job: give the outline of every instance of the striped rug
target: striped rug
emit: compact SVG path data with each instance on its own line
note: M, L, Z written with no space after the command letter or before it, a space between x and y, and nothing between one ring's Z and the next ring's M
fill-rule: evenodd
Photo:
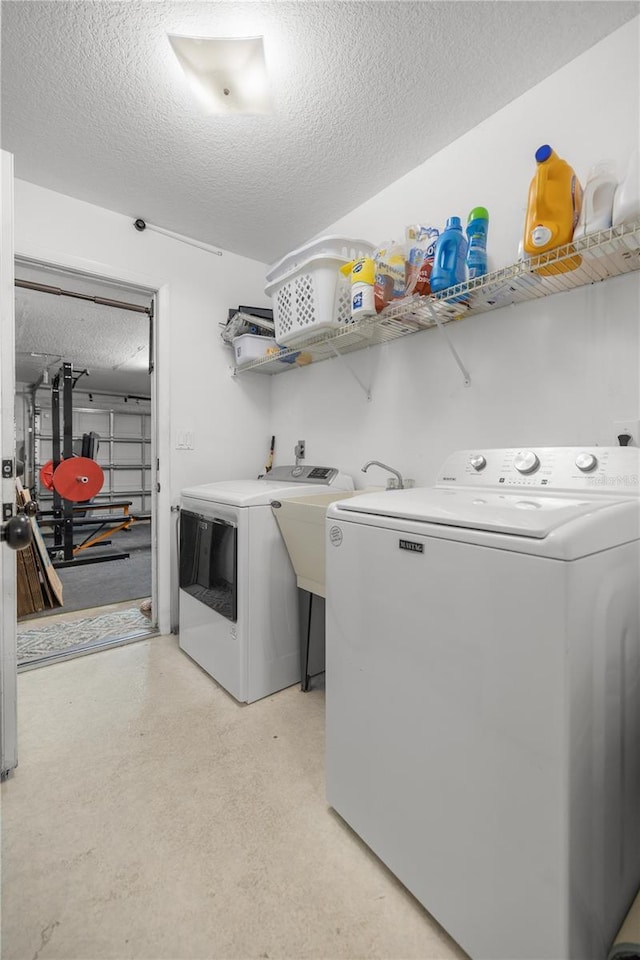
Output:
M135 607L88 617L49 623L45 620L17 625L17 641L18 663L22 664L60 653L102 642L152 632L149 619Z

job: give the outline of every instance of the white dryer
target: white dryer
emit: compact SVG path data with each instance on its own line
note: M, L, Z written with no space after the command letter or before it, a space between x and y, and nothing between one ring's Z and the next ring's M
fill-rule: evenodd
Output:
M446 461L435 487L365 495L330 505L327 516L326 758L327 800L472 957L494 960L602 960L640 884L640 636L639 631L640 451L627 448L460 451Z
M353 491L353 480L332 467L293 465L277 467L261 479L223 481L186 488L181 493L180 528L180 609L179 642L181 648L240 702L253 702L300 680L299 638L296 577L270 505L279 498L339 490Z

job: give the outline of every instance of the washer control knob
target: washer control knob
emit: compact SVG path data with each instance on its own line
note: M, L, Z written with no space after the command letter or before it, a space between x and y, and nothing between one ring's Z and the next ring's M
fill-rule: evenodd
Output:
M575 465L583 472L589 472L596 468L598 464L597 457L593 454L585 452L580 452L576 458Z
M297 466L294 466L291 472L292 477L296 478L302 475L304 471L304 467L299 465L295 465Z
M538 456L534 452L523 450L517 452L514 461L514 465L517 471L523 474L529 474L533 472L539 467L540 463Z
M474 470L479 471L483 470L486 466L486 458L480 454L470 456L470 463Z

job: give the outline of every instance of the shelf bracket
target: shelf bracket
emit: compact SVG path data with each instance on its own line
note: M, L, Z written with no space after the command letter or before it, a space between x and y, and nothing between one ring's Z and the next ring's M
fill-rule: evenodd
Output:
M446 330L444 325L438 316L437 312L429 301L427 301L428 310L438 329L442 335L454 360L462 373L465 387L471 386L471 380L470 376L451 340Z
M370 402L372 398L370 387L366 386L345 359L343 355L339 352L333 344L329 342L329 346L336 357L338 357L344 366L350 373L364 392L368 401Z

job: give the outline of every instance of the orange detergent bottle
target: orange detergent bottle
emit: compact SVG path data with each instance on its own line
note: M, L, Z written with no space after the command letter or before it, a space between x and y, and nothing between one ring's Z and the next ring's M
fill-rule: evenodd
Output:
M536 151L537 171L530 184L524 235L524 250L531 256L536 257L560 246L570 244L580 214L582 199L582 188L572 167L557 155L550 146L545 144ZM575 256L556 261L546 266L535 267L535 272L545 276L570 271L580 266L581 256Z

